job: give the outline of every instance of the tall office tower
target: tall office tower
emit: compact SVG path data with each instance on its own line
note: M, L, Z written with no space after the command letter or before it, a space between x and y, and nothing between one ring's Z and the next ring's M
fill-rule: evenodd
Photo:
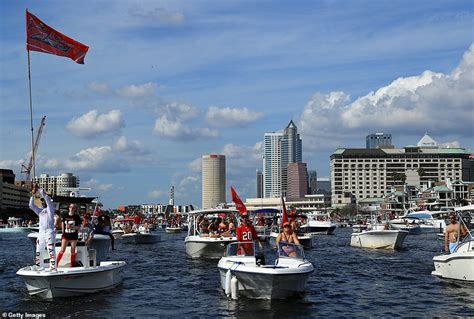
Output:
M226 192L225 193L226 183L225 155L219 155L211 154L211 155L202 155L202 208L206 209L215 207L220 204L225 202Z
M379 133L374 133L376 134L371 134L366 136L366 147L367 149L378 148L393 148L392 141L392 136L391 134Z
M263 176L262 172L260 172L257 168L256 173L256 198L263 198Z
M281 194L286 195L287 189L287 168L289 163L302 163L302 140L297 132L297 128L293 121L290 121L288 125L283 131L283 133L265 133L264 140L264 186L264 197L280 197Z
M309 170L311 171L308 171L308 194L316 194L317 186L317 171L313 170Z
M287 197L290 201L290 199L298 199L303 197L308 194L308 175L307 170L306 163L288 163L288 184Z

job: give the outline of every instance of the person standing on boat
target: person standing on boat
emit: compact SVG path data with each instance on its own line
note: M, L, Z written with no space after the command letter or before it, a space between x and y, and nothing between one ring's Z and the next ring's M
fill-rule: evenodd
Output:
M35 263L40 269L44 269L44 257L43 255L46 248L47 248L50 260L50 271L56 271L55 237L54 214L55 210L51 198L47 195L43 189L39 189L42 208L37 207L34 202L34 195L38 190L37 184L33 182L32 191L32 195L30 199L29 206L39 217L39 230L36 245L36 254Z
M248 214L242 214L241 217L242 222L236 229L236 233L237 241L242 242L248 242L248 244L244 244L240 245L241 254L248 255L253 255L253 241L257 241L261 249L263 249L263 246L259 239L251 220L248 218Z
M453 211L449 216L450 224L446 227L445 232L445 251L450 253L454 253L456 251L457 247L460 243L461 239L464 238L467 233L467 229L462 225L456 221L456 215Z
M82 239L87 247L89 247L93 239L94 235L94 228L92 224L90 222L90 217L91 216L87 215L85 217L84 215L82 226L81 233L82 231Z
M61 245L61 249L58 255L56 264L59 265L61 259L66 249L68 243L70 243L71 247L70 259L71 267L74 267L76 252L76 247L78 239L78 232L81 227L81 218L76 214L77 208L76 204L69 204L69 210L68 215L62 218L62 230Z

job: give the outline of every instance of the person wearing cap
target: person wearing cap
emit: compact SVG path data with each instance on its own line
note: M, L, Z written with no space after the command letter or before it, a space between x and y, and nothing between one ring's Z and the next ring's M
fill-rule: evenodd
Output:
M452 211L449 216L450 224L446 227L445 232L445 251L450 253L454 253L456 251L457 247L462 239L467 233L467 229L462 225L456 221L456 214Z
M253 255L253 241L257 241L261 249L263 249L263 246L259 239L255 229L252 223L247 214L242 214L241 218L242 222L236 229L236 233L237 241L242 242L247 242L250 244L245 244L239 245L240 253L246 255Z
M293 232L291 224L289 222L285 222L284 224L283 222L283 230L277 237L275 243L276 241L276 246L279 247L279 243L284 244L288 243L300 245L300 243L297 237L295 232ZM290 257L296 257L297 253L296 252L292 246L282 246L282 249L285 254Z
M39 216L39 228L38 237L36 243L36 247L35 262L40 271L44 269L44 252L47 248L50 260L50 271L56 271L55 236L54 213L55 211L54 206L50 198L42 188L38 189L36 182L32 185L32 195L29 202L29 208ZM40 194L41 208L37 207L34 202L34 195L39 190Z

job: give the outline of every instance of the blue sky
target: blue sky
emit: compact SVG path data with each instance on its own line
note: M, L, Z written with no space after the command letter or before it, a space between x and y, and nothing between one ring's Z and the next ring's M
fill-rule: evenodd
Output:
M281 130L294 119L303 140L303 160L322 177L329 176L329 157L336 147L365 147L365 135L376 132L392 133L395 146L414 144L427 132L441 144L474 149L473 7L471 1L372 1L93 1L82 3L63 1L0 1L0 168L12 168L17 174L30 149L27 67L25 44L25 8L52 27L91 47L82 66L66 58L31 51L32 85L35 127L43 114L47 119L38 155L37 172L55 175L61 172L71 172L80 177L81 185L93 188L91 195L99 195L106 207L136 203L166 203L171 185L175 186L176 202L201 206L200 156L204 154L217 153L227 155L227 190L232 184L242 198L255 197L255 169L261 169L263 133Z

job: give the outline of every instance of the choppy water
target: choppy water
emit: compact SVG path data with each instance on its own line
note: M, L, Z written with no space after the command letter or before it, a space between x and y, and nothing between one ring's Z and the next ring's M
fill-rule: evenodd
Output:
M162 234L162 242L152 245L129 245L118 243L118 250L111 253L110 260L125 260L128 264L125 271L123 284L113 290L99 294L66 299L57 299L49 303L29 296L23 282L15 273L20 268L31 263L34 249L24 233L10 234L0 233L0 312L15 312L46 313L48 317L142 317L151 316L174 317L286 317L376 317L474 316L474 285L449 282L438 279L430 274L433 269L432 257L440 252L441 248L434 235L409 236L405 242L406 249L402 251L388 251L357 249L349 246L351 229L337 229L334 236L319 235L315 240L315 247L306 253L308 258L316 266L307 286L307 292L302 299L296 299L273 301L253 300L242 298L236 301L229 300L220 289L219 276L215 261L193 260L186 258L184 247L184 234Z

